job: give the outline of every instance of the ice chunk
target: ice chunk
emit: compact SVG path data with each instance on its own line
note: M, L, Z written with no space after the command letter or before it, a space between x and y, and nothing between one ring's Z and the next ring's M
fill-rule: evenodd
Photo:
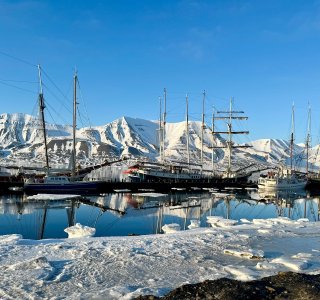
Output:
M242 249L244 250L238 249L225 249L224 252L224 254L234 255L234 256L246 258L251 259L260 259L264 257L264 253L262 250L248 249Z
M68 233L68 238L73 238L86 237L90 237L94 235L96 230L95 228L90 227L82 225L79 223L78 223L75 225L64 229L65 232Z
M207 223L208 223L213 227L227 227L235 225L238 221L230 219L225 219L221 217L213 216L207 216Z
M300 260L289 258L284 257L281 257L274 259L271 261L272 263L281 264L295 271L301 271L306 269L310 266L309 265L306 260Z
M200 221L198 220L190 220L191 224L187 227L190 229L199 228L200 226Z
M6 235L0 236L0 244L3 244L14 243L18 241L23 238L22 235L18 234L13 234L9 235Z
M245 267L240 267L242 266L237 267L231 266L227 266L223 268L225 271L235 276L237 280L246 281L257 279L258 273L252 270Z
M163 226L162 227L162 231L163 229L164 233L174 233L178 231L180 231L180 225L176 223L171 223L173 224L167 224Z

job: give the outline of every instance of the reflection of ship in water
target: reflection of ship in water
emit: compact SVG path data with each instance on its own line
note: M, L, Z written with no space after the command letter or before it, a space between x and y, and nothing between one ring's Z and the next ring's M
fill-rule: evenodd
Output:
M74 225L74 207L76 203L76 200L69 199L59 200L42 200L40 201L28 200L26 196L14 194L14 195L0 197L0 215L4 216L2 218L1 235L3 230L6 230L6 235L8 232L13 234L17 233L21 234L23 238L38 239L44 239L48 215L49 210L52 213L57 210L66 210L67 222L66 226L70 226Z
M251 194L251 197L259 201L262 201L268 204L272 204L275 206L278 216L283 216L292 219L307 218L311 221L319 221L320 205L320 199L317 197L312 197L305 191L293 191L288 190L284 191L274 191L254 193Z
M286 190L280 191L282 190L267 191L257 190L259 191L254 194L254 193L251 194L251 198L255 198L257 200L269 202L272 202L281 199L285 199L289 201L293 201L296 199L308 197L307 192L304 190L297 191L295 190Z
M249 220L257 219L276 218L280 216L294 219L307 218L311 221L319 221L319 198L309 198L304 195L287 198L281 194L267 201L263 201L255 191L250 191L251 198L247 195L215 193L214 198L212 193L184 193L161 194L141 193L134 194L130 193L109 194L84 198L77 200L40 200L36 201L25 198L21 195L0 196L0 234L20 234L25 238L35 239L48 238L61 238L66 237L64 229L77 223L96 228L96 236L111 236L118 235L162 233L162 226L166 224L177 223L182 230L187 229L193 220L198 221L201 227L208 227L207 216L219 216L229 219L238 220L245 219Z
M212 206L212 199L209 194L201 195L197 194L178 193L174 194L158 194L157 197L146 194L126 194L125 197L126 201L131 205L126 212L126 217L142 217L142 216L154 219L153 233L162 233L161 229L162 225L174 222L179 224L181 229L186 229L191 220L201 220L203 215L207 213Z
M244 218L249 220L270 218L285 217L295 220L303 218L309 219L309 221L319 221L320 207L320 199L316 197L310 197L304 192L299 193L286 191L277 191L265 193L259 193L255 190L251 190L246 196L240 195L230 195L224 196L222 193L220 197L214 198L214 202L210 214L216 216L222 216L227 219L241 220L239 219Z

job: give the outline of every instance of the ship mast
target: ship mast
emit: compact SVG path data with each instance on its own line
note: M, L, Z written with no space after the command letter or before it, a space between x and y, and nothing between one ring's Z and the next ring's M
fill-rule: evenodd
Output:
M189 144L189 125L188 108L188 93L186 96L186 138L187 154L187 160L188 166L190 165L190 161Z
M77 82L78 78L77 76L77 72L75 72L74 77L74 82L73 101L73 146L71 159L72 167L72 177L74 178L76 174L76 117L77 111L76 113L77 105Z
M212 162L211 160L212 166L212 172L214 172L214 137L213 132L214 134L214 117L215 119L214 115L215 117L214 113L214 109L213 107L212 116L212 131L211 129L212 135L212 156L211 158Z
M306 146L306 173L308 176L309 168L309 149L311 142L311 137L310 133L311 129L311 108L309 104L308 113L308 124L307 129Z
M159 99L160 108L159 121L159 150L160 158L160 162L163 163L163 137L162 120L162 100L160 96Z
M202 108L202 118L201 135L201 168L203 168L203 143L204 137L205 121L204 123L205 115L204 113L205 109L205 101L206 93L207 92L203 91L203 95Z
M164 90L164 106L163 119L162 136L162 162L164 162L165 146L166 130L166 105L167 91L165 87Z
M292 172L293 168L293 155L294 139L295 126L294 113L294 103L292 106L292 110L291 127L290 144L290 169Z
M234 131L232 127L232 121L235 120L246 120L249 118L247 117L238 115L245 113L242 111L233 111L232 108L232 103L233 99L231 97L229 107L229 111L218 111L217 114L224 114L214 118L216 120L227 120L227 126L228 130L226 131L214 131L211 133L216 134L226 134L228 135L228 139L226 143L226 147L212 147L215 148L227 148L228 156L228 164L226 172L226 177L230 178L233 174L232 173L231 167L232 155L232 149L235 148L247 148L251 146L245 145L234 145L234 143L232 139L233 135L238 134L249 134L249 131Z
M40 87L39 98L39 106L41 122L42 127L43 131L44 144L45 150L46 168L46 172L48 176L49 173L49 166L48 149L46 133L46 127L44 113L45 106L44 101L42 84L41 69L40 65L38 65L39 86Z

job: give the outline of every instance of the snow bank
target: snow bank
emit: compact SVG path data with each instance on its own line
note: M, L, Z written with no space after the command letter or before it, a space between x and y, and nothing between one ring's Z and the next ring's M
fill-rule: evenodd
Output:
M0 237L0 266L1 270L0 291L0 299L36 299L41 298L54 299L58 298L77 299L131 299L140 295L152 294L156 296L161 296L186 283L194 283L226 277L242 280L251 280L273 275L281 271L297 271L309 274L320 274L320 222L299 222L281 219L257 220L253 222L242 222L229 226L197 228L190 230L175 232L181 227L177 224L168 224L163 227L171 234L166 234L126 237L106 237L96 238L90 237L94 229L85 227L79 224L66 229L73 236L80 237L75 239L55 239L35 241L22 239L20 235L9 235ZM223 218L216 219L216 223L226 223ZM258 259L257 263L252 259Z

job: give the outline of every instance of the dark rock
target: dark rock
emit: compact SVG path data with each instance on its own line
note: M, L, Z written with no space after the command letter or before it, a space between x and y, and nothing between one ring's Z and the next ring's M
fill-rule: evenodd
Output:
M146 300L154 300L158 299L165 300L176 300L180 299L189 300L211 299L228 300L261 299L282 299L307 300L320 299L320 275L311 275L288 272L280 272L279 274L253 281L248 282L244 282L226 278L223 278L212 281L207 280L201 283L184 285L172 291L164 297L146 296L141 296L135 299Z

